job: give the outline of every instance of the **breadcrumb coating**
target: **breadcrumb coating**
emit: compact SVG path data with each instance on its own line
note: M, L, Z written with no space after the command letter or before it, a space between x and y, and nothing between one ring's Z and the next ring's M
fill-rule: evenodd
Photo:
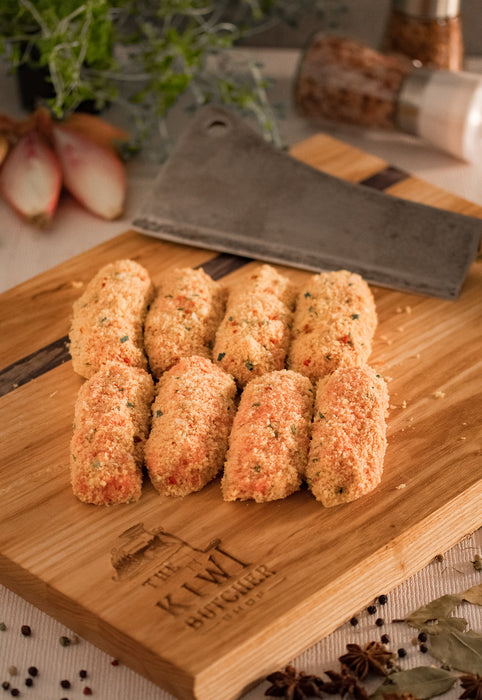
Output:
M145 448L145 461L151 481L162 496L183 496L199 490L217 475L223 464L235 410L236 385L233 378L206 358L197 356L182 359L162 376L158 385L157 394L153 407L152 429Z
M232 289L229 295L225 315L217 331L213 351L213 360L234 377L241 387L254 378L269 372L283 369L290 340L290 331L292 320L292 309L295 298L295 288L290 281L267 264L256 269L249 277Z
M119 260L101 268L87 286L82 296L73 303L73 315L70 332L70 350L74 371L87 379L92 376L103 366L111 361L119 361L129 366L146 369L147 365L143 340L143 325L148 305L153 297L153 286L146 270L139 264L131 260Z
M386 446L386 419L389 402L387 386L383 378L368 366L337 369L334 373L320 380L317 386L309 456L305 476L308 484L316 499L328 507L352 501L366 494L375 488L381 480Z
M370 354L373 336L377 325L377 316L374 300L368 284L357 274L344 270L340 270L312 276L298 294L293 324L292 337L288 354L287 367L308 376L313 382L341 367L358 366L365 364Z
M271 294L275 296L292 311L296 302L297 290L296 285L287 277L278 272L275 268L267 264L262 264L254 268L248 276L244 277L232 286L232 293L242 297L247 291L258 296L262 296L266 294Z
M313 388L310 381L302 375L289 370L281 370L266 374L249 382L244 389L232 428L222 482L223 497L225 501L248 500L263 502L284 498L300 488L302 474L305 468L309 446L309 437L313 400Z
M226 293L222 286L211 278L202 269L178 268L165 273L146 319L144 335L144 342L151 370L156 378L184 357L196 355L210 358L216 330L224 313Z
M74 495L83 502L98 505L110 505L137 501L141 495L143 452L150 425L150 411L154 395L153 379L145 370L118 363L112 363L103 367L81 386L76 400L74 429L71 441L71 482Z

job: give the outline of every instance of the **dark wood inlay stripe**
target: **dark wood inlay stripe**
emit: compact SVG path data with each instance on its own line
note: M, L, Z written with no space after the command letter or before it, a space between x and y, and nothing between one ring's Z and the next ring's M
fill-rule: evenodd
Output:
M216 281L231 273L252 262L251 258L228 253L220 253L217 256L198 266L203 269L206 274Z
M69 336L65 336L27 356L12 364L0 371L0 397L40 376L52 369L62 364L70 359L69 346Z
M382 191L410 177L409 173L406 172L393 166L387 166L387 167L371 176L360 181L360 184Z

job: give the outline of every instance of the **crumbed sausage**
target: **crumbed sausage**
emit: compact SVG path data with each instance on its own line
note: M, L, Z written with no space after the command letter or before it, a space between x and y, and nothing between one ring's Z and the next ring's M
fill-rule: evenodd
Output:
M215 333L224 313L226 295L224 289L201 269L182 268L170 271L165 274L146 318L144 340L151 370L155 377L160 377L162 373L184 357L195 355L211 358L212 349Z
M150 412L154 394L153 380L145 370L116 363L112 363L103 367L81 386L75 405L75 418L73 435L71 441L71 482L74 495L84 502L99 505L109 505L136 501L141 496L143 452L150 425Z
M252 379L268 372L283 369L289 344L295 292L292 282L268 265L259 266L246 280L230 291L225 315L217 331L213 352L213 360L235 377L239 386L243 386Z
M90 377L108 362L118 361L132 367L146 368L147 364L143 342L143 325L148 306L153 294L153 286L146 270L133 260L120 260L102 267L89 283L81 297L74 302L70 336L70 350L74 371L86 378Z
M193 356L181 360L163 375L159 381L156 398L153 406L152 429L145 448L145 461L151 481L161 495L174 496L183 496L199 490L215 477L223 465L235 409L236 385L234 379L206 358Z
M228 501L251 499L260 502L284 498L299 488L308 453L310 424L312 415L313 389L310 381L302 375L291 371L281 370L266 374L249 382L244 389L232 428L222 482L223 498Z
M388 393L386 384L382 377L368 366L339 369L319 381L316 392L311 442L305 476L310 489L316 498L326 506L331 506L352 501L369 492L377 486L382 476L386 444L386 417L388 410Z
M377 324L377 316L374 300L369 287L359 275L345 270L341 270L312 276L298 294L287 364L289 368L304 374L314 381L332 372L338 367L363 365L367 360L371 352L371 344Z

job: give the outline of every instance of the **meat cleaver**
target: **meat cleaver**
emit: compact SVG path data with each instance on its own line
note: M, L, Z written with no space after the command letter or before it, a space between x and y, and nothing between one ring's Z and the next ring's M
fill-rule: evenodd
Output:
M454 300L459 294L470 265L477 255L482 227L482 221L475 218L404 200L364 186L347 182L319 171L270 145L238 115L221 107L207 106L197 112L161 170L133 224L135 228L163 239L319 272L343 268L361 274L369 283Z

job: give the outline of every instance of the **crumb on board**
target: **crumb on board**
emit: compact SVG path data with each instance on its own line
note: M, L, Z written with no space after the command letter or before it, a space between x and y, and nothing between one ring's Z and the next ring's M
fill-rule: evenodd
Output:
M432 394L434 398L438 399L442 399L445 398L446 394L446 393L440 390L437 390Z
M400 484L395 487L397 491L398 490L402 490L406 488L406 484L404 483L402 483Z
M77 289L82 288L84 285L83 281L75 280L71 282L71 284L72 288Z

